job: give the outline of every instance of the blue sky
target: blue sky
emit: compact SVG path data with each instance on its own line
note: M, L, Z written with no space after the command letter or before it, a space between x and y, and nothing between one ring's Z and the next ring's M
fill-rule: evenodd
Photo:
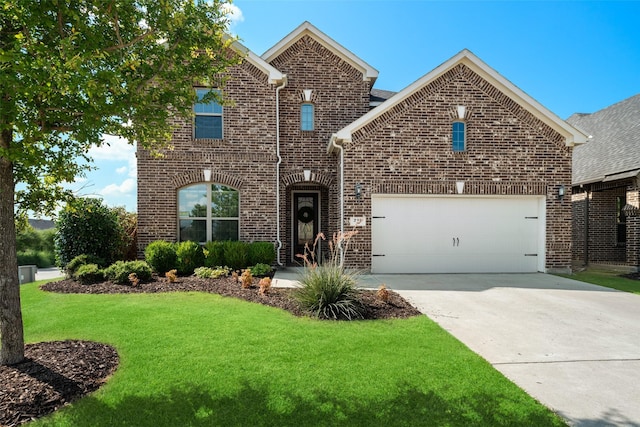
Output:
M640 92L640 1L476 1L364 0L236 0L233 5L231 32L240 37L242 44L260 56L304 21L308 21L379 71L375 88L399 91L466 47L510 81L564 120L575 112L594 112L634 95ZM80 195L101 196L109 206L124 206L130 211L136 211L136 173L134 147L107 136L112 146L91 150L97 169L71 185Z

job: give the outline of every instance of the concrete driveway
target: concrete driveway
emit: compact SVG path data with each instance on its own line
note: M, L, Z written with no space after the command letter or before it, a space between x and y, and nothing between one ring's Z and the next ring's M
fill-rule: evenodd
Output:
M382 283L395 290L531 395L576 426L640 426L640 296L545 274L454 274L448 275L367 275L361 278L364 286L376 287Z

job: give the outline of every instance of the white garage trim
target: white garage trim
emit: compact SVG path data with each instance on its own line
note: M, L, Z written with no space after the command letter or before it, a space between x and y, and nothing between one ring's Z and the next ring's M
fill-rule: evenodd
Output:
M371 271L375 273L473 273L528 272L545 271L546 248L546 209L544 196L494 196L374 194L372 198L371 238L372 246Z

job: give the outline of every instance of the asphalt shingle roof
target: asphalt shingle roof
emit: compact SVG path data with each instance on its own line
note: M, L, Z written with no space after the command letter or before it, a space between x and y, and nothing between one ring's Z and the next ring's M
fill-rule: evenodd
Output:
M640 169L640 93L592 114L585 114L577 113L568 118L567 122L593 136L587 143L575 147L573 153L573 185L578 184L603 181L608 176Z

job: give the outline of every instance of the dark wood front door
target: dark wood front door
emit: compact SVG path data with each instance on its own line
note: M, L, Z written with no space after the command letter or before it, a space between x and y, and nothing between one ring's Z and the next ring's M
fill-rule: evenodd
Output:
M302 259L296 256L298 254L304 254L306 244L311 249L313 249L313 242L319 231L319 214L318 193L294 193L293 204L293 248L292 261L295 263L302 263Z

